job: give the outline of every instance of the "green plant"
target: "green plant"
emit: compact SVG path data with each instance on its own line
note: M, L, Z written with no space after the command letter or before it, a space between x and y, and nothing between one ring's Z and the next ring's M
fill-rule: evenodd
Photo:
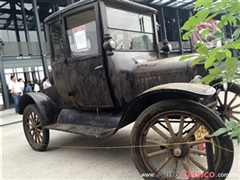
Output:
M198 54L184 56L179 60L184 60L190 58L194 58L192 65L199 63L200 61L204 61L204 67L208 70L209 74L202 79L201 81L207 84L211 82L216 79L222 79L222 83L230 82L234 82L239 83L240 76L236 74L240 69L240 64L238 60L240 58L239 54L240 46L240 1L236 0L223 0L219 2L218 1L214 3L213 0L197 0L195 6L194 11L198 13L189 18L189 20L185 23L181 29L187 32L183 36L183 40L187 40L191 38L193 33L197 31L197 26L199 23L206 22L216 17L216 16L221 17L218 24L217 23L217 28L213 35L214 40L210 42L207 41L207 36L211 30L209 28L201 29L199 33L203 41L199 42L195 45L195 49ZM227 121L226 124L227 128L223 129L220 129L213 134L214 136L222 134L227 132L232 137L238 137L238 143L240 143L240 123L233 121ZM218 41L224 42L222 45L211 50L208 48L211 43L214 43ZM232 34L226 35L225 29L229 24L234 30ZM238 53L238 57L233 56L233 51L236 51Z

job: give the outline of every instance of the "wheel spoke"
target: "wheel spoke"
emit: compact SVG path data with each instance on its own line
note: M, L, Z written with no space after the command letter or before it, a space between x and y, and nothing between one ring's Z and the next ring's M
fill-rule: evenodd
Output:
M189 153L198 154L198 155L202 155L206 156L206 152L199 150L191 148L190 147Z
M40 134L38 134L37 139L38 139L38 143L42 143L41 142Z
M182 137L183 128L184 122L184 118L185 117L181 116L180 121L178 133L178 137Z
M202 125L198 123L194 125L188 134L184 137L185 141L188 141L190 138L194 133L194 132Z
M41 127L41 124L37 124L39 125L36 125L36 128Z
M169 131L171 135L171 137L176 137L176 136L169 121L168 117L165 117L164 119L165 121Z
M224 96L224 105L226 109L227 103L227 99L228 91L225 91Z
M160 155L167 153L167 149L163 149L165 150L161 150L154 152L152 152L148 154L147 155L148 158L152 158L152 157Z
M161 136L166 140L170 139L169 138L166 134L162 132L159 128L154 125L151 127L151 128Z
M228 117L230 121L230 118L232 118L240 122L240 119L236 117L231 113L228 113L228 116L230 117Z
M34 128L29 128L28 132L29 131L30 132L34 130Z
M238 95L235 95L229 103L228 106L230 107L234 101L238 98Z
M36 140L37 142L36 138L37 140L36 134L37 133L33 132L33 137L34 143L37 143Z
M182 163L185 169L185 170L189 171L189 168L185 158L181 158Z
M240 104L238 104L229 108L232 109L230 110L240 107Z
M169 161L172 157L169 156L165 158L162 162L157 168L157 172L159 172Z
M178 163L179 159L175 158L174 157L174 162L173 171L171 172L175 173L177 171Z
M190 156L188 153L187 158L191 161L202 170L205 172L208 170L201 164L197 161L191 156Z
M42 133L42 130L38 128L37 131L40 133Z
M223 104L220 98L219 97L217 98L220 105L221 106L223 106Z
M240 111L232 111L232 113L239 114L240 114Z
M165 144L164 143L157 140L147 138L146 141L146 142L157 145L161 146L165 146Z

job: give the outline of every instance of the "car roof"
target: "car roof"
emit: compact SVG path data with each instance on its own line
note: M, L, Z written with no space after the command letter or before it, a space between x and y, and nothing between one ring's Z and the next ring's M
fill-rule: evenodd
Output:
M63 9L56 12L47 17L44 21L45 23L54 19L60 15L66 12L81 6L92 3L93 2L105 2L112 5L117 6L124 6L128 9L132 9L136 11L136 10L140 12L141 13L145 13L156 14L157 12L157 10L153 8L140 4L127 0L81 0L68 6Z

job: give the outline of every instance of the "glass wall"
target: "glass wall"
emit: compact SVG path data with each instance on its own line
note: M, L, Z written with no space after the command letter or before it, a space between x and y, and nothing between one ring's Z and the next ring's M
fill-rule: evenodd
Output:
M8 89L8 83L9 85L11 75L16 75L17 79L22 78L24 82L28 82L29 81L33 88L34 86L34 82L37 82L41 88L42 84L42 81L44 77L44 73L41 59L32 59L30 60L11 60L3 61L3 64L6 82L6 89ZM11 105L13 104L13 101L9 93L8 95L8 99ZM50 61L48 59L48 68L50 72L51 70Z

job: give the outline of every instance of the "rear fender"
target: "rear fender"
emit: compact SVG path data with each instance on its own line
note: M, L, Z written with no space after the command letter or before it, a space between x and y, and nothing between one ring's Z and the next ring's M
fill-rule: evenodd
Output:
M167 84L156 86L138 95L128 106L125 111L119 124L118 130L119 129L135 121L140 114L148 107L157 102L170 99L187 99L192 100L197 102L202 98L212 97L215 93L217 91L213 87L201 84L183 83L171 83Z
M39 111L42 116L43 120L42 121L43 126L45 126L49 125L53 123L55 119L55 117L60 111L60 107L46 95L42 93L35 93L31 92L33 93L27 93L20 97L19 104L18 103L19 114L23 114L25 107L31 104L36 104L37 107Z

